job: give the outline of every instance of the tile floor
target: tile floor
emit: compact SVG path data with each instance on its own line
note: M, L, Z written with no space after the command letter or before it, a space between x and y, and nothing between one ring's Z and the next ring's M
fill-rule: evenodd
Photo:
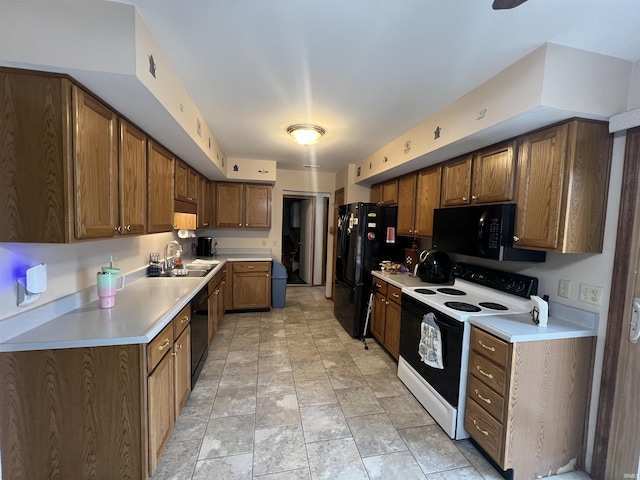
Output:
M222 321L199 380L176 425L153 479L225 480L370 479L431 479L501 479L468 440L452 442L397 378L395 361L372 339L368 350L346 333L333 315L333 303L324 298L324 288L294 287L287 289L286 308L264 313L227 314ZM589 479L582 471L553 478L568 480Z

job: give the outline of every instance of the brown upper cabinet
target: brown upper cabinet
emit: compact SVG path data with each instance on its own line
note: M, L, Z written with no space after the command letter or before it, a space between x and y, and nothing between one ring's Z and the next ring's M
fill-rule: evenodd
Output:
M174 199L182 201L187 201L188 195L188 183L189 167L185 163L180 160L176 159L175 164L175 169L174 188L175 186Z
M120 127L119 200L120 219L117 231L122 234L142 234L146 232L147 209L147 138L143 133L123 120L120 120Z
M485 203L508 202L513 200L514 196L515 162L514 156L515 148L515 141L508 141L443 163L442 184L442 194L441 203L443 207Z
M382 183L377 183L379 184L375 184L370 187L370 202L373 203L382 203ZM336 205L340 205L337 203L336 201Z
M221 228L271 228L271 186L263 184L216 183L215 226Z
M187 196L186 200L189 202L198 203L199 199L199 185L200 174L196 171L190 168L189 167L187 178Z
M433 211L440 206L441 165L437 165L402 177L398 181L398 201L397 234L421 237L431 237L433 232Z
M155 142L149 141L148 146L148 233L156 233L174 230L173 222L174 200L173 196L174 188L174 159L173 155Z
M398 179L394 178L371 186L370 193L370 202L379 204L380 205L397 205L398 201L399 189Z
M210 182L204 177L198 175L198 188L199 192L198 194L197 217L197 228L208 228L213 225L211 218L212 198L209 191Z
M117 114L63 75L47 74L10 69L0 69L0 96L3 106L3 114L0 118L0 131L5 132L0 154L6 181L0 191L0 222L3 226L0 232L0 241L53 243L95 238L109 238L117 234L145 233L144 211L146 188L146 140L124 123L120 123ZM128 174L141 171L143 177ZM119 150L119 134L123 143Z
M600 253L602 249L611 158L612 141L606 123L577 119L522 137L518 155L518 180L517 209L514 246L532 249L570 253Z

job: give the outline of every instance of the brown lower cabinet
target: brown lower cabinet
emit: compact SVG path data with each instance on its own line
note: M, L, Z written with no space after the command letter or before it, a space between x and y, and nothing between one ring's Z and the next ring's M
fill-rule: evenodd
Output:
M472 330L467 385L466 407L464 424L465 429L483 450L504 470L513 470L513 480L537 478L554 474L570 465L579 468L584 458L583 446L589 394L594 338L576 338L508 343L474 326Z
M208 288L209 295L208 300L209 337L209 345L211 345L217 331L219 323L220 323L224 314L225 306L226 269L220 271L209 281Z
M371 325L370 329L371 333L387 350L397 361L399 354L401 310L401 289L374 276L373 282L374 286L374 299L371 316Z
M230 309L235 310L269 309L271 302L271 262L232 262L231 303Z
M2 440L2 475L6 479L74 478L145 479L152 475L179 413L175 405L182 405L190 385L190 331L189 322L175 324L190 311L188 306L147 345L141 344L0 353L0 378L4 379L0 393L0 436Z

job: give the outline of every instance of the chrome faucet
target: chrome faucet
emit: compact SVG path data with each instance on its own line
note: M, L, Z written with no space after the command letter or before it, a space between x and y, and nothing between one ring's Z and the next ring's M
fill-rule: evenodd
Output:
M163 264L165 272L169 270L173 267L173 264L170 265L169 257L170 249L171 251L171 246L176 246L178 251L181 253L183 252L182 245L177 241L174 240L167 243L164 250L164 264Z

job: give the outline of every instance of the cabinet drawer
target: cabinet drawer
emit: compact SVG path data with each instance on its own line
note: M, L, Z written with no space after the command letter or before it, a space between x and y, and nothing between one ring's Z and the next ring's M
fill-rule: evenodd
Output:
M478 444L500 465L503 445L503 426L498 422L470 397L467 397L467 401L466 408L464 425L465 429Z
M510 344L491 335L479 329L474 327L472 331L471 345L473 350L488 358L500 366L506 369L509 363L510 349Z
M187 326L189 325L191 317L191 313L190 304L187 304L182 310L174 319L172 323L174 324L174 341L178 338Z
M172 320L147 346L147 355L148 373L152 372L157 365L167 352L170 351L173 344L174 334L174 325Z
M469 372L477 378L483 383L488 386L499 394L504 396L506 383L506 375L504 370L485 358L479 355L475 351L471 353L469 361Z
M387 299L392 302L397 303L395 304L401 305L401 289L389 284L387 288Z
M271 265L270 262L233 262L233 273L248 272L270 272Z
M378 293L386 297L387 296L387 292L388 286L387 282L381 280L375 277L373 277L373 283L374 293Z
M494 391L474 376L470 375L468 378L467 391L467 395L480 405L498 421L502 422L504 415L504 407L505 403L503 397Z

